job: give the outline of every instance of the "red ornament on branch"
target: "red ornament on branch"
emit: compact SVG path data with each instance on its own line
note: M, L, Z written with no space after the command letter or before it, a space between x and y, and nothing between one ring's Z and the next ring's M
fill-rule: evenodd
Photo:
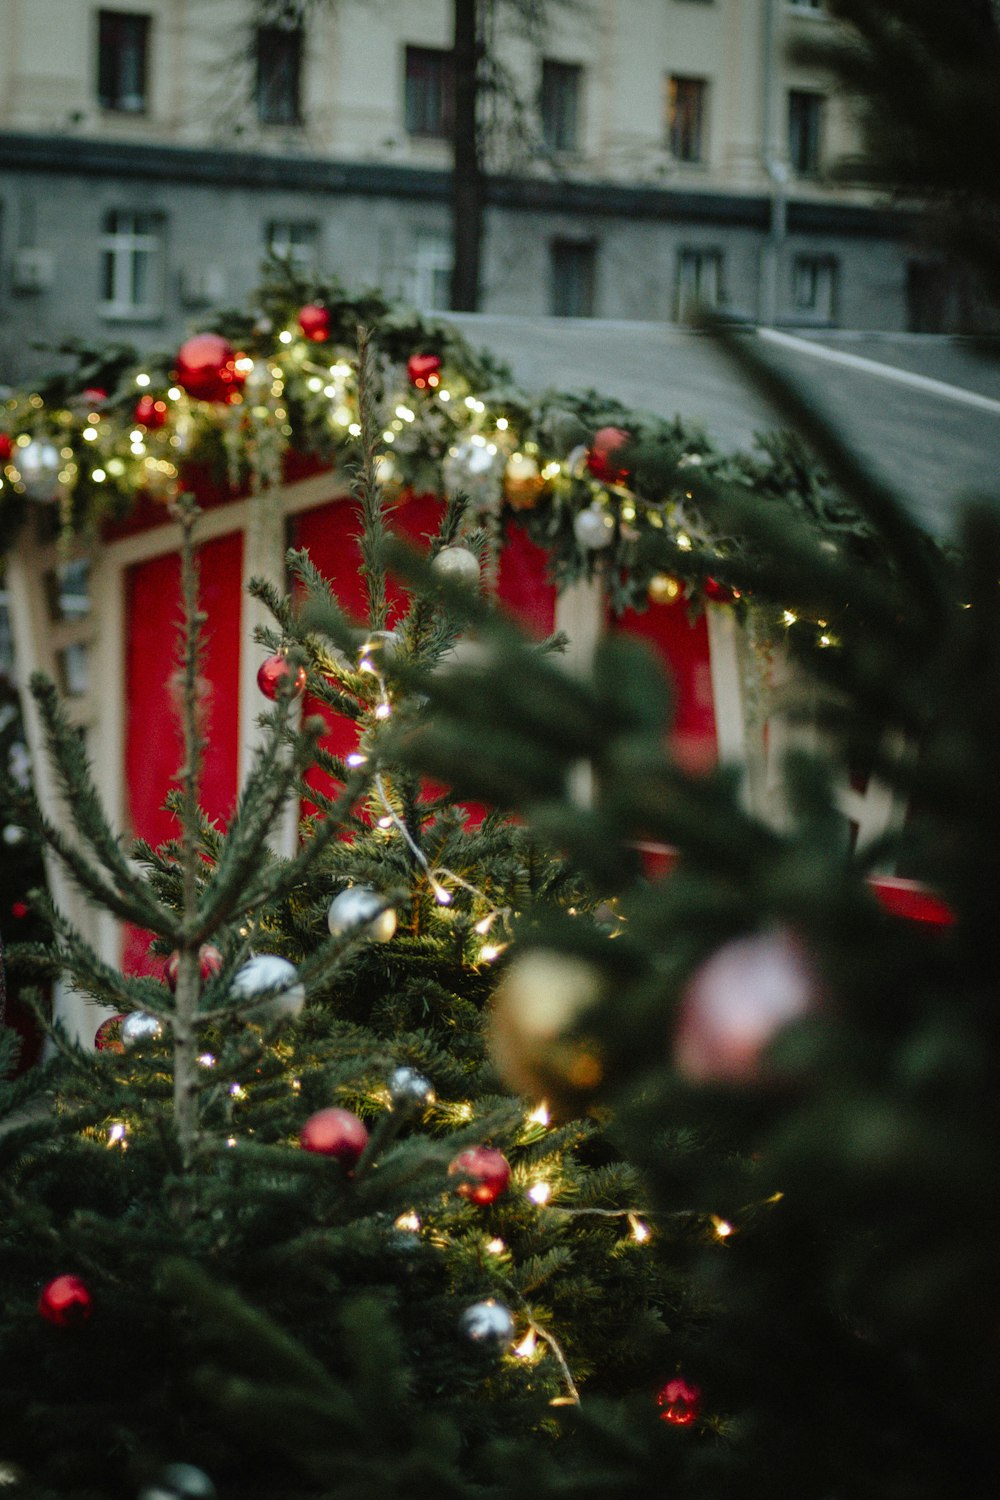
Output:
M95 1034L94 1042L95 1050L100 1051L107 1051L117 1054L123 1054L126 1050L120 1038L120 1030L121 1024L126 1018L126 1014L122 1013L109 1018L101 1023Z
M39 1297L38 1309L43 1318L58 1327L69 1327L81 1324L90 1318L92 1307L91 1293L81 1278L71 1274L58 1276L44 1286Z
M13 453L13 442L9 434L5 432L0 432L0 463L5 463L9 461Z
M366 1147L369 1136L367 1128L358 1117L346 1109L334 1107L319 1111L306 1121L300 1130L300 1146L307 1151L332 1157L348 1170L356 1165Z
M442 361L437 354L414 354L407 361L407 374L412 385L417 389L436 388L440 383L440 373Z
M167 422L168 408L164 401L146 393L140 397L134 410L134 419L136 423L152 430L161 428Z
M474 1147L463 1151L457 1155L449 1165L449 1175L460 1175L464 1180L458 1183L455 1190L458 1194L481 1206L489 1205L506 1191L510 1183L511 1171L509 1164L500 1151L486 1147Z
M294 670L285 653L278 652L266 658L258 670L257 681L260 690L269 700L276 701L284 682L290 681L292 696L297 697L302 694L306 686L307 676L305 668L299 664Z
M699 1388L680 1377L676 1377L665 1384L657 1394L657 1404L660 1409L660 1419L675 1426L690 1426L696 1421L700 1413L702 1393Z
M329 340L330 334L330 313L326 307L317 303L304 305L300 310L298 316L298 324L304 336L315 342L325 342Z
M714 603L727 604L732 603L740 597L740 592L709 576L703 583L703 592L706 599Z
M625 484L630 472L616 461L616 455L621 448L630 441L630 434L622 429L610 426L599 429L595 434L586 454L586 467L590 474L604 484Z
M207 333L192 337L182 345L176 357L175 372L177 382L190 397L208 402L229 403L238 395L245 381L244 373L237 369L237 355L227 340L220 335Z
M222 954L214 945L204 944L199 949L199 974L202 984L206 983L221 971L223 964ZM177 978L180 955L176 949L166 960L164 966L164 977L171 991L176 989Z

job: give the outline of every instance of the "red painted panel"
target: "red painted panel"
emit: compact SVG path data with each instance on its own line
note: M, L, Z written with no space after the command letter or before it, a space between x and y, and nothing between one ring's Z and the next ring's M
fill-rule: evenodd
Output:
M551 634L555 628L556 590L548 576L548 553L530 539L524 529L510 520L506 528L504 549L500 559L498 598L532 635L541 638Z
M666 666L674 691L675 712L671 743L679 759L692 770L712 765L717 757L717 741L712 689L707 623L703 614L692 618L683 600L663 604L652 603L645 612L626 611L620 620L609 619L609 626L650 641Z

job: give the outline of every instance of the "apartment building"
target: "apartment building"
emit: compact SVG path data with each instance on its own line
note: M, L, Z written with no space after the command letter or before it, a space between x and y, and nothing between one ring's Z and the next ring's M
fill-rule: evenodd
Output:
M209 307L242 304L270 251L357 288L374 284L425 309L446 307L452 252L449 201L449 131L454 98L450 0L343 0L310 6L273 4L263 19L252 0L4 0L0 7L0 380L19 380L49 358L31 346L74 338L166 347ZM798 31L832 24L818 0L552 0L540 46L517 36L502 0L486 3L490 63L514 85L489 99L489 165L481 307L487 312L666 321L682 318L696 300L785 326L939 330L948 319L939 267L909 244L909 221L857 192L830 184L825 168L851 143L850 121L824 81L790 64L786 48Z

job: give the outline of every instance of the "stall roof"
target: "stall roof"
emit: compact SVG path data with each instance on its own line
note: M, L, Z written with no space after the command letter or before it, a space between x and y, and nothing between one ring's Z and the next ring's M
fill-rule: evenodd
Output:
M950 532L961 498L979 494L1000 506L1000 340L972 340L930 335L829 332L803 334L760 329L763 351L825 411L879 475L894 486L929 530ZM529 391L593 389L635 408L700 424L719 447L749 447L755 434L780 423L706 333L670 325L573 319L449 314L449 318L473 344L488 349L510 366L518 383Z

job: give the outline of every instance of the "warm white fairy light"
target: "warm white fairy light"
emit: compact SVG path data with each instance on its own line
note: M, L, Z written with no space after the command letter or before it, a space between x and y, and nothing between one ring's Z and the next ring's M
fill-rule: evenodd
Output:
M205 1068L211 1068L215 1066L216 1062L215 1056L210 1053L206 1052L199 1055L197 1059L198 1064Z
M377 821L377 825L380 829L387 830L393 826L393 819L388 816L382 816Z
M377 705L374 711L375 717L380 720L386 720L390 718L392 713L391 705L387 702L383 701Z
M475 397L470 395L465 398L465 406L471 411L475 411L477 406L477 401Z
M632 1238L638 1243L646 1243L651 1237L651 1230L638 1216L631 1212L627 1214L627 1221L630 1227Z
M278 339L280 343L287 345L292 343L294 335L290 330L284 329L278 335Z
M183 394L182 390L176 386L172 386L168 389L167 394L168 398L174 401L180 400Z
M232 1148L236 1147L237 1143L237 1139L234 1135L227 1138L226 1144L228 1148Z
M720 1240L724 1241L734 1234L734 1226L728 1221L716 1215L710 1215L711 1221L715 1235Z
M550 1122L550 1113L546 1102L542 1101L527 1117L528 1121L543 1126L548 1126Z
M557 476L561 471L561 464L555 460L545 464L541 470L541 477L547 481Z
M400 1231L415 1233L419 1231L421 1227L421 1220L415 1211L409 1211L401 1214L394 1220L394 1228Z
M151 382L151 378L149 374L145 372L139 372L135 377L135 385L141 388L148 387Z
M313 376L308 378L306 384L308 390L314 393L319 393L323 388L323 382L319 377Z
M490 963L496 960L505 949L506 945L485 944L480 951L480 958L482 962Z
M798 617L796 613L789 609L785 609L782 613L781 618L783 624L787 627L794 625L797 621Z
M355 422L351 422L348 427L348 431L350 435L356 437L361 435L361 427L359 423Z
M497 418L496 426L499 431L505 431L508 429L509 425L508 419L504 417Z
M105 481L107 477L106 471L102 468L95 468L92 472L91 478L94 482L101 483Z
M98 433L97 429L91 426L83 428L81 435L84 440L90 442L94 441L98 438Z
M404 405L400 405L395 408L395 413L396 417L406 422L411 422L415 420L415 414L412 409Z
M440 389L437 394L440 400L445 403L449 402L451 398L451 393L446 389Z
M446 906L452 904L454 898L451 892L446 889L443 885L432 876L430 882L437 904Z
M678 532L675 538L676 545L680 551L691 551L693 544L690 536L683 532Z
M395 442L396 434L390 429L385 429L382 434L382 440L388 444L391 444Z
M108 1147L111 1148L121 1145L124 1150L126 1143L127 1125L122 1122L113 1122L108 1129Z
M230 1096L237 1100L244 1100L247 1096L246 1091L240 1083L236 1082L230 1085L229 1092Z
M495 1255L500 1255L504 1253L506 1249L506 1243L500 1238L496 1237L487 1242L485 1248L488 1253Z
M367 763L367 756L359 752L352 752L346 758L346 764L351 767L358 767Z
M528 1191L527 1196L536 1204L540 1206L547 1204L551 1196L552 1189L550 1183L543 1181L537 1181Z
M525 1359L533 1357L537 1351L538 1339L534 1326L530 1326L526 1334L512 1349L512 1353L519 1358Z

